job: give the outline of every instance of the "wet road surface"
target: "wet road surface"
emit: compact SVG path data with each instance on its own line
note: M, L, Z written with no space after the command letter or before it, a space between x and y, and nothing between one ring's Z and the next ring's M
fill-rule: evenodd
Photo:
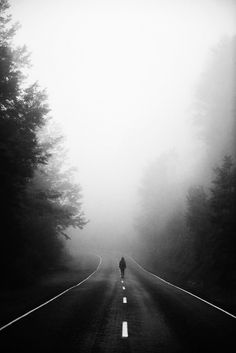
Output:
M235 319L182 291L166 283L144 271L131 260L127 259L127 270L122 284L118 267L119 257L104 255L100 266L93 276L79 286L72 289L43 307L18 321L0 332L0 349L2 353L20 352L28 353L49 352L104 353L118 353L189 352L231 352L235 349L236 323Z

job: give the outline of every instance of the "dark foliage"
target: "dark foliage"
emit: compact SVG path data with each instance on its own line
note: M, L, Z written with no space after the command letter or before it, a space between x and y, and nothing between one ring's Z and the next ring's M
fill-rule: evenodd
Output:
M48 138L43 144L39 137L39 133L47 123L49 110L45 92L39 89L36 83L24 89L24 81L23 69L28 63L28 56L25 48L13 48L12 40L18 25L11 25L11 16L7 15L9 5L7 0L0 0L0 167L0 191L1 207L0 211L1 229L1 252L0 263L2 271L1 285L32 282L39 276L57 265L63 246L61 234L67 237L65 230L70 226L82 228L86 223L81 208L81 196L79 187L71 182L69 178L62 177L58 169L53 171L54 185L50 181L49 165L52 164L51 153L54 144L52 139Z
M235 218L236 210L236 168L230 156L225 156L223 162L222 166L215 168L215 177L213 181L213 186L211 189L210 203L211 213L211 223L215 241L213 252L214 259L213 270L216 269L219 274L218 281L223 286L230 287L235 286L236 274L236 260L235 256L236 252L236 241L235 237L236 231L236 222Z
M183 188L179 193L178 173L174 172L182 169L175 157L176 168L173 168L173 161L166 155L163 164L160 158L154 165L149 168L143 181L140 195L141 203L141 211L136 224L139 235L139 247L137 253L147 266L160 275L172 281L211 299L218 299L224 303L229 302L235 306L236 276L236 226L235 222L236 206L235 188L236 178L235 155L235 85L236 53L235 48L236 38L225 38L212 54L211 59L198 87L197 94L197 109L194 122L205 150L200 166L202 172L198 170L201 179L199 183L204 185L190 187L188 191ZM186 195L185 210L181 202L181 193ZM219 164L217 168L212 167Z
M162 201L156 196L155 203L153 198L151 206L148 200L149 194L142 192L143 204L143 212L136 224L140 234L142 252L147 254L148 259L147 266L151 266L162 276L177 283L182 283L204 291L204 288L218 288L223 291L235 291L236 263L235 257L236 249L235 235L236 231L235 213L236 199L235 195L236 185L236 168L230 156L225 156L221 166L215 168L211 187L206 193L202 186L191 187L187 196L187 208L185 213L181 211L180 205L176 205L176 212L171 212L167 218L165 214L165 224L158 223ZM156 195L157 183L153 195ZM152 178L157 178L154 174ZM163 213L160 219L164 217Z

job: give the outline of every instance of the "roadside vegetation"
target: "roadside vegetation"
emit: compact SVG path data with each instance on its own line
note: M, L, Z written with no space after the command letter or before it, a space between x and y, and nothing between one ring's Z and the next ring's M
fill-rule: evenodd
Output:
M66 231L69 226L83 228L87 221L82 211L81 196L81 188L73 179L73 170L64 164L66 157L63 153L63 145L61 136L49 129L53 124L49 115L50 110L47 101L47 94L35 83L27 86L26 74L29 63L29 56L25 47L15 48L13 41L18 25L12 23L11 17L8 13L9 5L8 0L0 0L0 165L0 190L1 208L0 212L1 236L1 254L0 258L1 274L1 286L20 286L34 282L41 276L62 265L61 259L65 256L64 249L64 239L68 238Z
M198 136L199 144L202 155L192 155L192 166L197 159L197 167L194 175L186 176L187 165L181 164L181 157L174 151L162 155L146 169L139 189L140 203L140 212L136 218L135 225L138 235L139 243L136 249L136 255L148 267L164 278L191 290L235 310L236 310L235 294L236 272L236 224L235 220L236 208L236 180L235 147L236 138L235 123L235 73L236 67L235 54L236 43L235 38L225 38L212 53L211 59L196 91L196 103L194 108L193 129Z

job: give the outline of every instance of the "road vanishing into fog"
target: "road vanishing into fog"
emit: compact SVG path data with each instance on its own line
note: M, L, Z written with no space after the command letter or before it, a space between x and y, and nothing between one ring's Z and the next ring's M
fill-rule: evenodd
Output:
M80 285L70 290L46 305L17 321L0 332L0 353L16 352L33 353L37 352L94 353L108 352L127 353L189 352L234 352L236 341L236 319L200 300L146 272L131 260L127 258L127 269L124 283L121 282L117 263L120 258L105 254L96 272L87 280Z

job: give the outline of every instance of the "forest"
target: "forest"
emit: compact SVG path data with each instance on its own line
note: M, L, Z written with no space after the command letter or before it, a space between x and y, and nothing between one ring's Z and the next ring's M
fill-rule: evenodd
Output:
M197 87L195 94L194 112L192 122L198 140L204 152L200 159L197 154L191 156L192 161L199 160L194 170L194 175L183 177L183 171L186 167L177 152L171 151L163 154L147 167L142 179L139 190L140 210L135 220L135 227L138 233L138 240L139 244L136 249L136 256L143 261L147 267L162 277L219 303L235 304L236 262L236 241L235 237L236 227L235 217L236 211L236 183L235 144L236 140L235 107L236 38L224 38L211 54L211 58Z
M66 164L66 155L63 146L63 136L57 132L51 120L46 92L40 88L37 82L27 86L27 68L30 64L29 56L25 47L14 47L13 40L19 24L12 24L11 15L8 14L9 4L7 0L0 0L0 165L1 231L1 253L0 262L2 271L1 286L21 286L33 283L43 275L62 265L62 260L66 255L64 248L65 241L68 237L66 230L70 227L78 227L82 229L87 222L82 209L81 196L81 187L73 179L73 169Z

